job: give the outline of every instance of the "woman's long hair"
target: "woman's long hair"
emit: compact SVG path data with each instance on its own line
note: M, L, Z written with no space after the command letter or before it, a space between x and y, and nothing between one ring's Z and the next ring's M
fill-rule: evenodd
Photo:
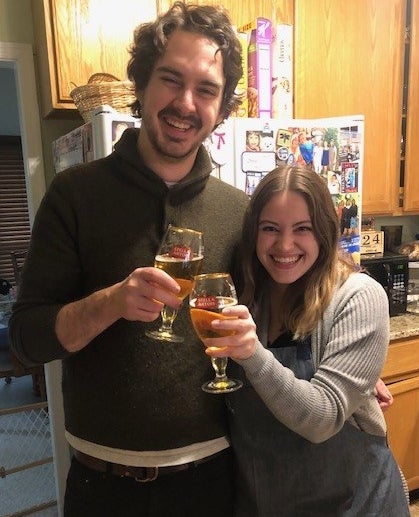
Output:
M339 222L333 202L325 181L309 167L285 165L274 169L261 181L255 190L244 218L241 253L242 265L242 286L241 303L248 305L251 311L261 292L270 291L271 287L275 288L270 277L256 255L256 246L258 235L258 228L261 211L274 195L287 191L294 192L301 195L307 203L314 234L319 246L319 256L308 272L292 284L285 286L285 292L282 298L281 313L282 331L291 331L297 339L309 334L315 327L329 304L338 281L343 282L351 272L356 271L356 264L339 248Z

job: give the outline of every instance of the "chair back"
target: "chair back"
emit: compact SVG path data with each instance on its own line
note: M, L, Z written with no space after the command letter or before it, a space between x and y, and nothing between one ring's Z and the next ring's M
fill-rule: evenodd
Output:
M20 278L24 263L26 258L27 252L26 250L21 250L19 251L12 251L10 254L13 268L15 284L16 288L18 288L20 282Z

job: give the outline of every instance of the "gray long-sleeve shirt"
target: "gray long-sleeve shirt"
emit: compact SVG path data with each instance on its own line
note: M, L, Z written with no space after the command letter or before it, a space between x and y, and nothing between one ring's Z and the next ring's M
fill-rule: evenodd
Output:
M367 433L385 436L386 430L384 416L374 395L374 388L384 365L389 342L389 317L387 296L381 285L366 274L354 273L336 290L322 319L311 336L312 354L315 373L311 381L297 379L291 370L281 365L266 347L269 309L265 298L258 307L255 315L260 341L255 352L249 359L236 361L244 368L246 375L265 404L279 421L308 440L316 443L323 442L338 432L347 420Z

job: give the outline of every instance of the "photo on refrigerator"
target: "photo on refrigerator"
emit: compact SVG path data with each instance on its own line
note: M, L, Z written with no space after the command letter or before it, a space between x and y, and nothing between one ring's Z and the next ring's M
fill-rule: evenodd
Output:
M235 170L234 184L251 196L261 178L277 166L282 164L295 165L301 164L309 167L326 182L339 218L341 246L351 254L355 262L360 264L361 187L362 183L364 121L362 115L321 119L234 119Z

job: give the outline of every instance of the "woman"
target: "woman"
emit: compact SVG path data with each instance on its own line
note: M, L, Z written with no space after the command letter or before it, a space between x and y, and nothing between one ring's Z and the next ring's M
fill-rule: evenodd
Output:
M207 353L212 356L229 356L241 366L245 386L228 398L231 416L231 437L237 459L237 516L283 517L374 516L401 517L409 515L408 504L398 467L387 445L385 421L373 390L385 361L389 337L389 318L387 297L380 284L362 272L339 250L339 223L333 202L324 180L307 167L284 166L269 173L256 188L244 220L242 269L244 281L241 299L243 304L223 311L236 319L213 321L214 329L235 330L234 336L206 339Z

